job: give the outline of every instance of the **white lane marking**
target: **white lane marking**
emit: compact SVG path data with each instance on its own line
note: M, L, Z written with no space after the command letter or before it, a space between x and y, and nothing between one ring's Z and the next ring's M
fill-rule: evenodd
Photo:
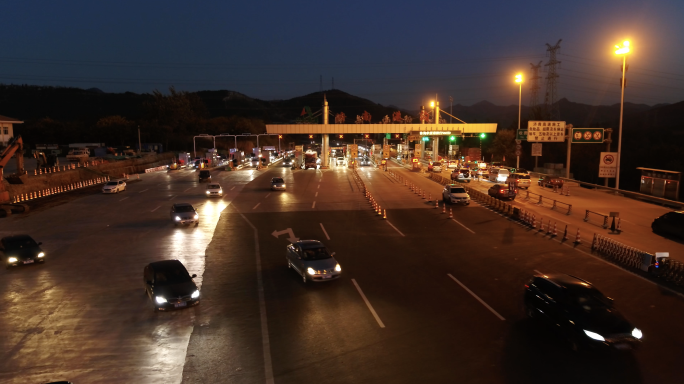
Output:
M452 218L451 220L462 226L464 228L469 231L473 234L475 234L475 232L470 229L463 224L456 220Z
M328 241L329 239L330 241L330 238L322 223L319 223L321 228L323 231Z
M138 192L138 193L142 193L147 191L150 189L147 189L143 190Z
M260 204L261 203L257 203L253 208L254 209L256 209Z
M159 206L150 211L151 212L153 212L160 208L162 206Z
M358 284L355 279L351 279L357 290L372 314L381 328L385 328L384 324L379 317L369 301L366 297L365 295Z
M388 224L393 228L403 237L404 237L406 236L391 223L392 222L387 221Z
M177 195L173 195L168 199L171 200Z
M193 188L195 187L191 187L183 191L184 193L188 191Z
M496 316L501 320L505 322L505 318L503 317L485 302L458 280L452 275L449 272L448 276L458 284L475 298L484 306L488 309Z
M118 201L122 201L129 198L130 197L125 197L121 199Z
M541 275L545 275L543 273L535 269L534 272Z
M234 185L230 190L232 190L236 188Z
M241 212L240 214L242 217L250 226L253 229L255 242L255 249L258 289L260 317L262 340L262 346L264 363L265 379L266 384L274 384L273 370L270 347L270 340L268 330L267 313L265 303L262 273L259 242L257 229Z
M266 195L265 198L267 198L272 194L270 193Z
M320 188L320 183L317 187L317 189Z
M316 201L314 201L312 205L312 209L314 209L316 204Z
M316 192L315 195L316 198L318 196L318 192Z

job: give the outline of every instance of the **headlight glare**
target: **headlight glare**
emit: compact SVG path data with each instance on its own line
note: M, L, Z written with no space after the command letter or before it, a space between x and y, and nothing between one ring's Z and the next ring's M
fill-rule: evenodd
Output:
M190 297L194 299L199 298L200 294L199 290L195 290Z
M637 328L634 328L632 332L632 336L638 339L641 339L643 336L642 331Z
M599 334L597 333L586 330L584 330L584 332L586 335L592 339L599 341L605 341L605 338Z
M210 194L210 191L208 190L207 189L206 194Z
M308 267L307 272L309 275L313 275L317 273L316 272L313 268L309 268Z
M182 219L178 216L176 216L175 219L176 221L180 221Z
M198 214L194 215L194 219L196 220L200 217L197 215Z
M341 272L341 267L338 263L335 267L335 271L340 272Z
M164 297L160 296L156 296L155 299L158 304L162 304L167 302L167 301Z
M9 263L14 263L18 261L19 260L15 257L9 257L8 260Z
M39 258L41 258L45 256L44 252L40 252L37 256Z

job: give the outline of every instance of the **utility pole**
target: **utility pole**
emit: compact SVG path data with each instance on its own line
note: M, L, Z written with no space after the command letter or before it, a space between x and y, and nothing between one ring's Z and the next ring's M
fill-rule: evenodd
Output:
M138 153L140 156L141 150L142 152L141 141L140 128L138 124L138 128L139 144L139 149Z
M532 120L541 120L542 118L540 111L538 92L540 87L539 84L539 80L542 77L538 74L541 68L542 62L541 60L537 65L530 63L531 67L530 86L530 111Z

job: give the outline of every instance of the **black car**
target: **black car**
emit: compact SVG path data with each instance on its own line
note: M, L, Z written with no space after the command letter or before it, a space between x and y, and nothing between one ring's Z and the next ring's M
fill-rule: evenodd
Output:
M5 237L0 240L0 252L6 264L7 268L24 264L45 263L45 254L41 248L40 249L41 242L37 242L28 235L23 234L19 235Z
M560 333L561 337L567 341L571 349L575 351L583 349L599 347L608 347L618 349L630 349L638 345L642 337L642 332L632 324L614 308L612 299L605 296L590 283L577 277L563 274L553 274L549 275L536 275L525 285L524 304L528 317L542 321Z
M538 181L538 185L543 187L558 188L562 188L563 186L563 180L557 177L551 176L546 176L544 177L539 179Z
M207 181L207 182L211 181L211 175L209 170L200 170L199 173L199 182L202 182Z
M684 238L684 211L672 211L674 212L669 212L655 219L651 225L653 232L672 237Z
M496 184L491 187L488 191L489 196L491 196L501 200L514 200L517 194L517 190L511 186L503 184Z
M199 223L199 216L196 210L191 204L187 203L177 203L172 205L170 212L170 217L175 226L179 224L195 224L197 227Z
M143 283L146 295L149 297L155 311L161 311L184 308L200 304L200 293L196 285L192 279L196 277L196 274L190 275L182 263L177 260L165 260L148 264L144 269L143 276Z

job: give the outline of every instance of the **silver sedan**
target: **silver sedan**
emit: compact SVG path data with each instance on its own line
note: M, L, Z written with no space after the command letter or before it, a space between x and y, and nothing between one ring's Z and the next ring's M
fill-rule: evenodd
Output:
M286 257L288 268L294 269L302 278L303 282L311 281L316 282L320 282L332 280L339 278L341 274L341 267L334 257L334 252L330 254L327 249L320 241L314 240L303 240L290 244L286 248Z

